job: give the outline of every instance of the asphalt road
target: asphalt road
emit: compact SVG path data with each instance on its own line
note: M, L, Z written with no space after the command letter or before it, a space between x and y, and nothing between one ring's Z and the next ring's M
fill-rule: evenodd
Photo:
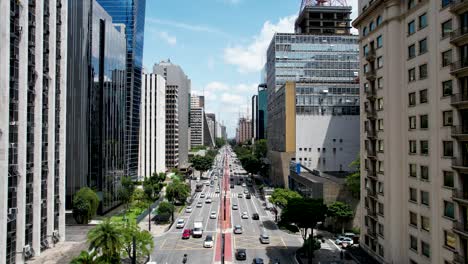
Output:
M232 226L241 225L243 229L243 234L233 234L231 229L226 231L232 234L232 263L252 263L253 258L260 257L267 263L274 259L279 259L281 263L297 263L293 260L295 251L303 242L299 235L290 235L277 229L274 223L274 216L269 211L265 211L257 191L252 187L243 187L238 184L240 176L230 175L234 179L235 187L230 190L231 204L238 204L239 210L226 209L231 210L231 220ZM203 192L196 193L196 197L192 204L193 209L192 213L182 212L179 217L185 219L185 227L181 229L176 229L175 225L163 236L155 238L155 249L152 255L152 260L158 264L173 264L182 263L184 253L188 255L188 264L198 264L215 263L215 255L221 253L216 251L218 240L213 248L203 248L203 242L207 234L211 234L215 239L222 231L217 219L209 219L211 211L220 212L221 194L214 191L221 181L220 177L213 186L204 186ZM192 238L185 240L181 239L183 229L192 229L194 221L202 218L204 229L202 238ZM235 252L239 247L247 250L247 260L238 262L235 258ZM259 239L261 232L266 232L270 238L270 244L261 244ZM246 199L244 192L246 188L251 195L252 199ZM260 217L259 221L251 219L254 213L258 213ZM248 215L249 219L241 219L241 214L245 211ZM232 163L231 167L234 172L241 169ZM212 204L204 203L208 197L212 199ZM196 208L197 202L202 202L203 208ZM200 198L200 193L206 194L206 198ZM242 192L242 198L237 196ZM229 159L230 163L234 160Z

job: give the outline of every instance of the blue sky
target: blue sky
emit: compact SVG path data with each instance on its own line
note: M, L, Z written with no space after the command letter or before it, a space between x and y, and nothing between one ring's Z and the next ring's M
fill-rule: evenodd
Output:
M148 70L152 70L152 66L159 61L170 59L174 63L180 65L192 81L192 93L200 95L204 94L206 98L206 111L215 113L218 120L222 120L227 127L229 137L233 136L239 115L247 115L250 111L250 98L255 92L260 79L260 71L263 66L267 47L274 32L292 32L294 21L299 9L301 0L156 0L147 0L146 13L144 55L144 65ZM354 4L358 1L352 0Z

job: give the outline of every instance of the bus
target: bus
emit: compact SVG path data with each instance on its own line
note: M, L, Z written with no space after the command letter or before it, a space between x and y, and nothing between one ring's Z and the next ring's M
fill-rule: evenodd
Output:
M203 189L203 183L197 183L196 186L196 190L194 191L198 192L201 192Z

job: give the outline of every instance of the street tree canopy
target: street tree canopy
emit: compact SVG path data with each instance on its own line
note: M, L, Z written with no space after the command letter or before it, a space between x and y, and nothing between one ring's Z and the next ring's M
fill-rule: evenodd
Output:
M99 204L99 199L96 193L92 189L85 187L79 190L75 195L73 201L73 216L75 220L78 224L87 224L95 215L97 211Z
M141 228L134 223L125 225L122 229L122 236L123 248L127 255L129 259L133 259L133 238L135 238L136 250L136 257L137 263L146 263L146 259L152 252L154 247L154 243L152 235L148 231L139 229Z
M285 207L288 203L289 200L294 199L302 198L302 196L297 192L289 189L279 188L275 188L269 200L272 204L278 204L282 207Z
M176 180L169 184L166 188L166 196L169 201L173 202L177 201L181 203L185 203L186 199L189 197L190 193L190 187L186 184L182 182Z
M328 206L328 210L327 215L331 217L334 217L337 221L341 223L342 231L343 234L344 232L344 223L349 220L352 219L353 215L353 211L349 205L339 201L335 201L335 202Z
M195 169L201 172L203 172L209 170L211 167L213 162L213 158L209 156L205 156L205 157L197 155L196 155L192 157L190 161Z
M351 163L349 167L355 170L355 172L346 177L345 183L348 188L354 197L359 199L360 195L360 177L361 179L360 170L360 159L359 157Z
M283 210L281 216L281 221L284 223L296 225L299 229L303 238L305 242L309 229L314 229L318 222L323 221L327 212L327 206L324 204L322 199L295 198L288 200L286 207Z

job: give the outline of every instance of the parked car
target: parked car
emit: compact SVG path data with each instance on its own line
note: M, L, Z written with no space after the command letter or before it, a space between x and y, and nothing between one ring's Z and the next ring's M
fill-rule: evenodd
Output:
M216 219L217 218L217 214L216 211L211 211L210 218L211 219Z
M242 226L240 225L235 225L234 228L234 234L242 234L243 232Z
M206 248L211 248L213 247L214 243L212 235L207 235L204 241L203 246Z
M205 203L212 203L212 199L211 198L207 198L205 201Z
M176 228L177 228L179 229L184 227L185 225L185 220L183 219L178 219L176 224Z
M191 213L193 209L192 206L187 206L185 210L186 213Z
M238 210L238 205L237 204L233 204L232 206L232 210Z
M191 235L191 231L190 229L186 229L183 231L182 238L183 239L189 239Z
M237 249L235 254L236 256L236 260L246 260L246 249Z
M264 262L262 258L254 258L252 263L255 264L264 264Z
M258 213L254 213L252 216L252 219L255 220L259 220L259 216Z
M270 242L268 234L266 234L265 232L261 234L259 240L260 238L260 242L263 244L269 244Z
M342 243L347 243L349 245L353 245L353 239L352 239L348 237L343 236L339 236L335 241L335 244L340 245L344 244Z

